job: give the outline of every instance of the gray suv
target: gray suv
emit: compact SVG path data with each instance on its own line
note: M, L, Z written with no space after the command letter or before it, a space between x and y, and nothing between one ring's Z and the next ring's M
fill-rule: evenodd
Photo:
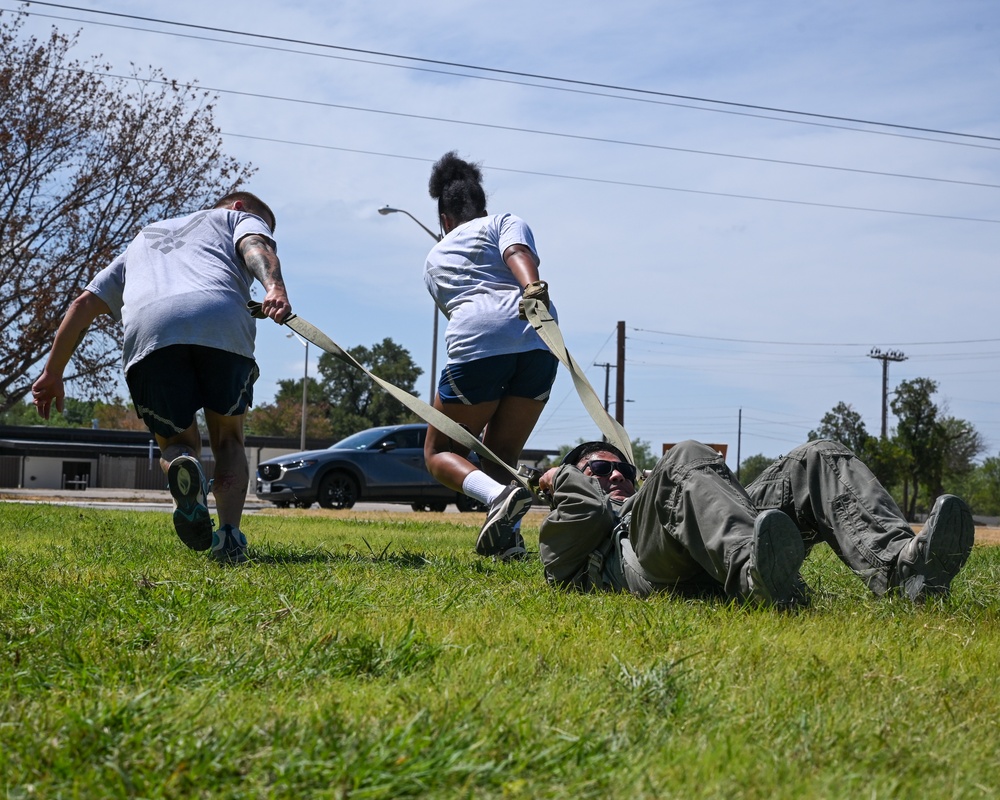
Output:
M348 509L360 500L410 504L414 510L444 511L448 503L454 503L460 511L485 510L481 504L438 483L425 468L423 449L428 425L421 423L371 428L351 435L326 449L302 452L276 457L260 463L257 470L255 493L258 499L275 503L279 507L297 506L308 509L315 501L323 508Z

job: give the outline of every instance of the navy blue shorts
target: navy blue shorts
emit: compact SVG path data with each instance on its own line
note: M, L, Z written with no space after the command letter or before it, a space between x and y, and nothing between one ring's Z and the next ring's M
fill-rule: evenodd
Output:
M260 373L254 360L223 350L197 345L174 345L154 351L132 366L125 375L136 412L151 432L166 438L173 437L187 429L194 421L197 411L204 408L229 417L243 414L252 405L254 384Z
M449 364L442 372L437 391L442 403L460 403L471 405L498 400L505 396L525 397L543 402L547 401L557 373L558 359L548 350L539 349L520 353L495 356L457 364Z

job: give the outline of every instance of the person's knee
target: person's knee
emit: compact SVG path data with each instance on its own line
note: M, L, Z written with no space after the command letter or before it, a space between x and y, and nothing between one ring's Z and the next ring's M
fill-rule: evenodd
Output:
M214 449L238 447L243 449L245 440L244 433L244 416L225 416L214 414L206 414L206 422L210 439Z
M720 454L708 445L694 440L686 440L672 446L663 458L675 463L684 463L708 459L713 460L721 458Z
M851 456L855 455L850 449L838 441L827 439L816 439L808 442L795 448L788 453L788 457L800 460L806 460L811 456L816 457L820 457L824 455Z

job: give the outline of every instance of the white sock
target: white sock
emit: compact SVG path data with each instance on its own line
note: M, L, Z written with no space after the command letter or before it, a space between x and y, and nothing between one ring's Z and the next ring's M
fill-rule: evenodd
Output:
M505 486L496 481L480 470L474 470L467 475L462 484L462 490L468 497L488 505L502 492Z

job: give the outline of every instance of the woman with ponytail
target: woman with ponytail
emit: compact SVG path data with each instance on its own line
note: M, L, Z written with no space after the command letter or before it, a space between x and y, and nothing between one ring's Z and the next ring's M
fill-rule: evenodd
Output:
M445 336L448 354L433 405L474 434L509 465L514 466L547 401L559 363L526 320L520 307L522 298L537 298L556 316L555 308L549 301L547 284L539 279L539 261L532 232L524 221L511 213L488 215L480 167L462 159L452 150L434 164L429 182L429 193L437 202L443 237L427 256L424 277L428 290L448 320ZM519 485L509 485L509 475L499 466L485 461L480 468L468 460L468 451L456 444L431 426L425 445L426 467L439 482L488 506L487 518L476 543L478 554L506 559L525 557L526 552L519 522L533 500L530 491Z

